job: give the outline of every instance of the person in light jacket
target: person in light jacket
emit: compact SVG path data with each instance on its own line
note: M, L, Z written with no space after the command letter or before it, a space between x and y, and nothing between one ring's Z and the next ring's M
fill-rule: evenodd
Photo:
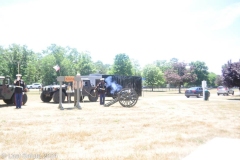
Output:
M74 106L76 106L77 98L77 81L73 81L74 95ZM80 93L79 98L80 96L82 91L83 83L82 81L79 81L79 95ZM79 73L75 76L81 76Z

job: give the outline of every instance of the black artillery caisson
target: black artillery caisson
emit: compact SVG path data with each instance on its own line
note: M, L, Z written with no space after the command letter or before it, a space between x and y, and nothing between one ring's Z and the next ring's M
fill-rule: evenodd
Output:
M142 94L142 77L138 76L130 76L112 75L103 75L104 78L107 85L107 95L111 95L114 99L103 106L108 107L112 105L117 102L118 102L124 107L132 107L137 103L138 99Z

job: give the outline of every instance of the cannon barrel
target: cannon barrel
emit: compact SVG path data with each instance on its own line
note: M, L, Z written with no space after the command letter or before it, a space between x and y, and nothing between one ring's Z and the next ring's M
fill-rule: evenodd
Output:
M114 103L118 102L124 107L132 107L137 103L138 99L138 95L134 89L130 88L125 88L121 90L117 93L117 97L111 101L105 104L105 105L103 106L108 107L114 104Z

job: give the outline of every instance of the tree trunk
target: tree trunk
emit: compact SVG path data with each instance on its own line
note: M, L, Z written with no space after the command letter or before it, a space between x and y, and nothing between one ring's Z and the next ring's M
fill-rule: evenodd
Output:
M181 85L179 85L179 93L181 93Z

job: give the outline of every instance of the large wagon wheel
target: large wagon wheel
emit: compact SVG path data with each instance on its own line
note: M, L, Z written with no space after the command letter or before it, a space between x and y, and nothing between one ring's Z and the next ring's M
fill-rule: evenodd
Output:
M95 90L91 90L89 95L88 96L89 101L94 102L96 102L98 99L98 92Z
M24 106L25 105L28 99L28 98L26 93L24 93L22 98L22 102Z
M125 88L121 90L118 94L118 99L120 104L124 107L132 107L137 103L138 97L138 96L135 90L133 89L127 88Z
M60 99L60 93L61 92L57 91L53 94L53 100L55 103L59 103ZM62 92L62 102L63 104L65 100L65 96L66 97L64 92Z

